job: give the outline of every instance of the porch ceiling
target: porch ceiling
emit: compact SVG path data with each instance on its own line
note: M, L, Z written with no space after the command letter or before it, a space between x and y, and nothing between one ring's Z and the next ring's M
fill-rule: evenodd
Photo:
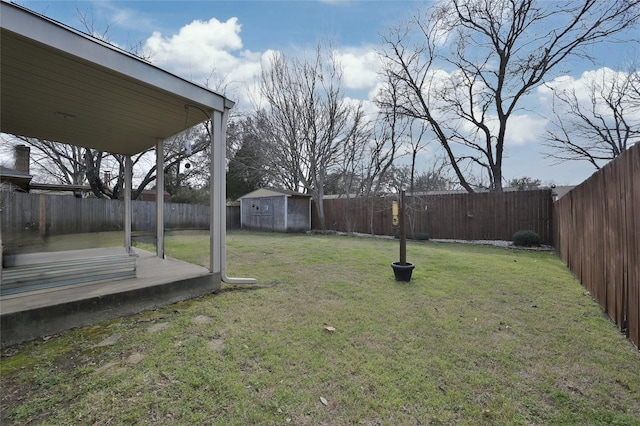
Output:
M19 6L1 1L0 5L1 43L0 74L0 131L4 132L55 141L116 153L132 155L154 146L157 138L165 139L184 130L186 117L188 127L207 119L203 113L193 108L185 115L185 104L195 105L211 115L214 110L222 111L233 106L233 102L218 94L173 75L116 48Z

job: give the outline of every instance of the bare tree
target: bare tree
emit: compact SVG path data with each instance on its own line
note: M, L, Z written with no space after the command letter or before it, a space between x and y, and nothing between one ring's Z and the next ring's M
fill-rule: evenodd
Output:
M12 145L23 143L31 147L31 160L35 163L34 171L39 174L38 180L64 184L89 185L94 196L99 198L114 199L121 199L123 195L125 156L120 154L112 154L86 148L22 136L15 136L11 138L3 138L3 144ZM164 164L164 173L168 172L185 160L198 158L210 148L207 125L198 125L165 141ZM150 149L132 157L132 168L143 171L136 180L137 187L132 191L132 199L137 199L143 190L156 180L156 170L155 161L149 161ZM192 161L196 167L190 170L192 174L197 174L200 168L206 168L206 160Z
M341 182L336 186L341 188L341 193L348 198L358 195L361 195L365 181L363 173L365 168L364 161L374 159L370 156L369 145L371 141L373 130L360 103L353 110L353 114L350 120L349 130L344 138L338 160L338 169L334 177Z
M416 175L416 162L418 153L426 148L428 141L424 141L427 130L427 123L423 122L413 125L413 119L410 126L409 142L408 148L411 159L410 168L410 177L409 190L412 195L415 191Z
M75 10L75 15L83 30L88 34L106 43L112 44L109 38L109 34L113 25L117 22L110 22L105 20L103 25L98 24L96 14L93 6L86 7L84 10L76 5ZM128 53L132 54L145 61L150 61L152 54L144 49L144 42L141 40L136 40L134 41L129 41L124 48Z
M68 145L58 144L45 140L15 136L12 141L3 137L3 143L10 147L20 143L27 143L31 148L30 159L34 164L36 169L42 172L45 178L41 180L72 185L79 185L85 182L86 167L84 167L84 149L79 147Z
M382 57L386 65L385 71L402 83L400 108L403 114L426 121L441 145L461 185L469 192L473 192L470 177L474 170L482 170L486 176L491 190L502 191L504 147L510 118L517 112L527 94L572 57L588 58L588 47L605 40L610 41L638 22L640 11L640 2L636 0L592 0L547 2L532 0L454 0L450 2L440 2L423 14L419 13L404 26L393 29L383 39Z
M373 134L373 139L368 146L368 155L364 156L363 179L363 195L368 198L379 195L383 188L386 192L389 188L385 183L390 171L393 167L398 152L401 146L406 141L410 121L400 114L398 104L398 94L399 81L387 73L384 83L376 96L376 103L379 108L378 118L374 121Z
M553 106L554 118L551 122L551 128L547 131L545 144L551 149L547 155L560 161L574 160L590 162L597 170L605 163L615 158L632 145L640 141L640 73L635 66L627 72L616 72L607 68L600 70L599 75L585 82L579 91L574 87L566 88L549 86L553 92Z
M273 56L268 64L263 67L260 83L261 93L268 106L257 113L257 119L267 131L263 136L273 172L279 175L281 184L291 190L309 192L314 200L321 228L325 228L325 220L323 199L326 176L336 167L343 146L351 135L357 134L357 127L361 122L356 108L345 100L342 89L342 71L329 46L318 45L312 58L308 60L296 58L290 59L281 54Z

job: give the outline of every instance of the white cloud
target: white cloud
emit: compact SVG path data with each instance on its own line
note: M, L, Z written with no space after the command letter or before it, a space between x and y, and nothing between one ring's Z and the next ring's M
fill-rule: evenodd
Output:
M159 32L154 32L145 42L144 50L150 54L150 59L154 64L194 82L207 85L215 90L223 91L246 107L251 103L251 94L252 86L261 69L261 61L273 54L272 50L263 53L244 50L240 34L242 27L237 18L233 17L224 22L212 18L207 21L196 20L184 26L175 34L166 36Z
M544 134L548 119L542 118L526 114L520 115L513 115L509 118L505 143L507 146L522 145L533 143L534 144L539 142Z
M577 126L577 130L573 137L585 137L580 129L584 124L571 110L576 107L575 100L583 115L588 117L592 122L602 124L603 120L612 129L618 128L618 124L609 104L611 97L621 104L615 108L624 111L624 122L633 128L640 126L640 107L630 94L628 87L629 73L604 67L596 70L585 71L578 79L570 76L561 76L538 88L537 94L549 117L553 116L553 106L567 128ZM570 100L571 106L564 102L556 101L554 106L554 92L560 96Z
M581 105L589 106L592 101L592 94L594 85L598 89L596 92L602 91L606 93L619 89L629 76L626 72L613 70L607 67L596 69L583 72L579 78L565 75L558 77L537 89L540 101L551 106L554 91L561 93L575 93L576 98ZM607 114L607 108L602 107L599 112L603 114Z
M225 23L212 18L208 21L196 20L180 29L178 34L166 37L159 32L155 32L146 41L144 49L152 53L151 60L156 64L183 76L191 76L196 77L209 74L214 70L220 73L226 73L237 68L243 60L256 59L250 52L240 52L237 57L231 52L242 50L242 42L240 36L241 27L236 17L228 19Z
M376 52L371 49L348 49L346 50L338 50L336 53L337 58L343 69L343 82L346 89L363 90L367 90L373 88L377 84L379 79L378 74L381 64L380 60Z

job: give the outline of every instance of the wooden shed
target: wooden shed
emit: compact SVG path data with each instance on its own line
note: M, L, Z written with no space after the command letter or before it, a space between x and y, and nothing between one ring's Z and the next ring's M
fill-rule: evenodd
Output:
M311 230L311 196L287 190L268 188L261 188L240 197L241 228L246 229L276 232L305 232Z

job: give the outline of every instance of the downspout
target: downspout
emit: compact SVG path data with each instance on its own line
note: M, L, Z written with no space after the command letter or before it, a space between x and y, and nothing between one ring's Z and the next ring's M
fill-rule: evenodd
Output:
M288 232L288 196L286 195L284 195L284 232Z
M2 272L4 268L3 248L2 235L2 219L4 207L3 203L5 202L1 200L0 205L0 286L2 283ZM3 199L6 199L3 193Z
M164 140L160 138L157 138L156 143L156 247L157 257L163 259L165 258L164 247L164 154Z
M125 183L124 194L124 213L125 249L127 254L131 255L132 239L132 202L131 198L132 188L132 160L130 155L125 155L125 175L124 179Z
M225 172L226 166L226 131L229 112L229 108L225 107L224 113L217 111L213 113L211 138L212 148L211 150L213 158L211 159L212 171L211 181L212 197L212 216L217 216L214 222L218 227L218 240L214 243L219 250L219 257L216 262L220 269L221 277L222 281L229 284L256 284L257 280L253 278L235 277L228 277L226 274L226 176Z

